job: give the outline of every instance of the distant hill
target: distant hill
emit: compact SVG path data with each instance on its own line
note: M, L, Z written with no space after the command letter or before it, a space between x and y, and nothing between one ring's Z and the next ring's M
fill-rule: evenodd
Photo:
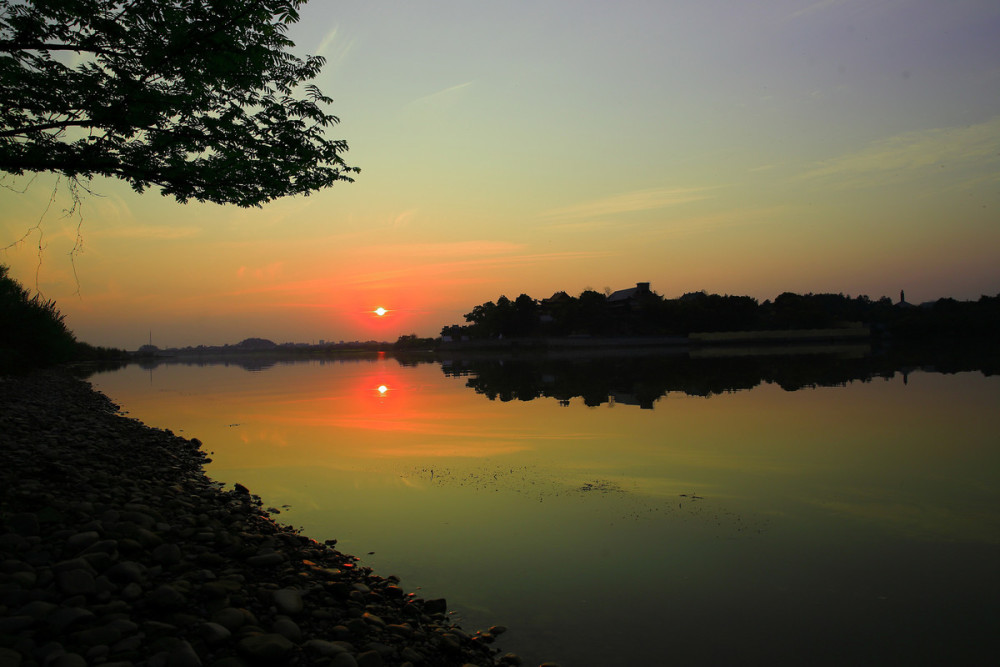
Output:
M261 338L255 338L251 337L243 340L231 347L243 350L267 350L274 349L278 347L276 343L270 340Z

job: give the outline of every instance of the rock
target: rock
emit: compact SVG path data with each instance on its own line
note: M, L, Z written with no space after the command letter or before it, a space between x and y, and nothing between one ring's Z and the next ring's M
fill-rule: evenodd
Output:
M362 619L368 622L377 627L384 628L386 625L385 621L378 616L369 612L364 612Z
M8 634L15 635L29 628L36 623L36 619L29 615L20 615L16 616L8 616L0 617L0 635Z
M294 589L282 589L274 592L274 602L280 614L294 615L300 613L303 609L303 600L300 592Z
M72 636L75 643L81 645L93 646L98 645L113 645L121 639L122 632L108 625L104 625L75 632Z
M238 593L241 587L239 582L232 580L222 579L220 580L207 582L202 586L202 590L208 597L223 599L233 593Z
M447 610L447 606L446 599L442 598L427 600L425 600L424 607L425 612L429 614L440 613L445 613Z
M180 562L182 558L182 553L178 545L173 543L163 543L153 549L152 554L153 558L162 565L172 565Z
M253 664L266 665L272 665L283 659L294 647L291 641L281 635L274 633L268 633L246 637L240 640L237 645L239 653Z
M359 667L359 664L353 655L349 653L340 653L342 654L335 655L329 663L330 667Z
M181 640L169 651L167 657L167 667L200 667L203 663L189 642Z
M0 647L0 665L7 667L19 667L22 663L22 657L20 653L11 649L3 647Z
M57 605L53 603L40 600L34 600L24 605L17 613L29 615L36 619L41 619L56 609Z
M243 610L231 607L228 607L217 612L212 616L212 620L233 632L237 630L247 622L247 618L246 614Z
M407 624L390 624L385 627L388 631L401 637L407 638L413 635L413 628Z
M210 667L247 667L247 662L241 658L234 656L231 656L212 662ZM108 666L100 666L104 667Z
M359 635L363 636L368 633L369 627L365 621L359 618L354 618L347 621L346 624L347 629L354 635Z
M46 663L47 667L87 667L87 662L84 657L76 653L65 653Z
M124 587L121 593L124 600L135 600L142 596L143 588L137 583L131 582Z
M247 563L252 566L257 567L269 567L282 563L285 559L283 555L277 552L258 554L247 558Z
M81 556L94 553L105 553L114 556L117 552L117 540L109 539L96 541L81 551Z
M40 526L36 513L26 512L14 514L7 518L7 526L14 532L22 536L31 536L38 535Z
M175 587L165 584L159 587L145 596L145 601L152 606L163 609L178 609L184 607L187 602L184 596Z
M65 570L56 572L56 580L61 591L67 596L82 595L88 595L96 593L97 588L94 575L87 569L81 568Z
M370 650L356 656L356 662L359 667L383 667L384 661L381 654L375 650Z
M61 632L65 631L77 624L94 618L95 615L89 610L77 607L59 607L46 616L46 622L55 630Z
M163 541L161 537L147 528L140 527L135 529L133 537L141 546L147 549L153 548L163 543Z
M95 531L84 531L71 536L66 540L65 547L68 552L75 554L79 553L96 542L100 537L99 533Z
M272 625L272 631L282 635L294 643L299 644L302 640L302 632L300 627L290 618L286 616L279 616Z
M416 665L418 665L424 662L425 658L421 653L410 647L405 647L400 654L401 658Z
M198 633L205 642L210 645L220 644L230 639L232 632L226 627L221 624L214 622L207 622L199 626Z
M120 561L110 567L104 574L114 581L121 583L135 582L140 583L145 579L146 567L134 561Z
M345 648L333 642L320 639L310 639L302 646L310 651L326 657L330 657L349 652Z
M82 556L91 568L95 571L104 571L113 564L114 560L113 556L110 554L99 552L87 553Z

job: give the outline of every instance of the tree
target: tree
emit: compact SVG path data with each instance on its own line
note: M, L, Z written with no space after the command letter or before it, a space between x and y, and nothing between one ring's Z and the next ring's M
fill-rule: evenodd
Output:
M285 35L304 0L0 0L0 170L15 174L50 171L75 179L98 175L121 178L139 192L153 186L183 202L191 199L251 207L289 194L304 194L347 180L359 170L344 163L347 142L326 138L326 130L340 120L322 109L333 101L308 82L316 77L325 60L318 56L296 57L287 51L295 44Z

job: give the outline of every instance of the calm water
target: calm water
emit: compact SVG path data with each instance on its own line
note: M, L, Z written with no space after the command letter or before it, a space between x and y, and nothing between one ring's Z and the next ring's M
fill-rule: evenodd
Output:
M253 373L234 365L131 367L91 377L93 384L145 423L201 439L213 458L207 474L223 483L241 482L282 513L277 518L360 558L382 575L398 574L406 588L445 599L466 630L507 624L500 646L535 664L549 659L565 666L671 664L992 664L1000 648L1000 377L972 373L944 374L917 371L838 386L787 391L773 384L704 398L673 390L651 402L624 392L592 408L571 392L530 400L490 400L483 373L462 374L435 364L408 366L385 360L284 364ZM543 385L566 382L548 372L537 375Z

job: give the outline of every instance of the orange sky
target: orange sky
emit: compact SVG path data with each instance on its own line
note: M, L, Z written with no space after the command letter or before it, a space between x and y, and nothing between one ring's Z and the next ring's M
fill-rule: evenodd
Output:
M526 293L540 299L558 290L619 289L644 280L666 298L697 290L771 298L784 291L884 295L916 302L947 296L966 299L1000 292L1000 10L994 1L883 5L853 0L801 3L770 0L738 7L722 2L527 3L410 2L307 4L292 34L299 52L325 55L328 64L317 81L343 122L330 132L350 143L349 163L363 168L357 182L250 210L204 204L181 205L152 191L139 196L120 183L98 179L76 217L61 217L69 202L63 187L49 207L55 178L3 178L0 194L0 247L14 277L56 300L70 327L85 341L134 349L150 338L159 346L233 343L253 335L280 341L395 339L402 334L436 335L480 302ZM382 319L370 314L380 304L393 312ZM82 252L69 259L80 228Z

